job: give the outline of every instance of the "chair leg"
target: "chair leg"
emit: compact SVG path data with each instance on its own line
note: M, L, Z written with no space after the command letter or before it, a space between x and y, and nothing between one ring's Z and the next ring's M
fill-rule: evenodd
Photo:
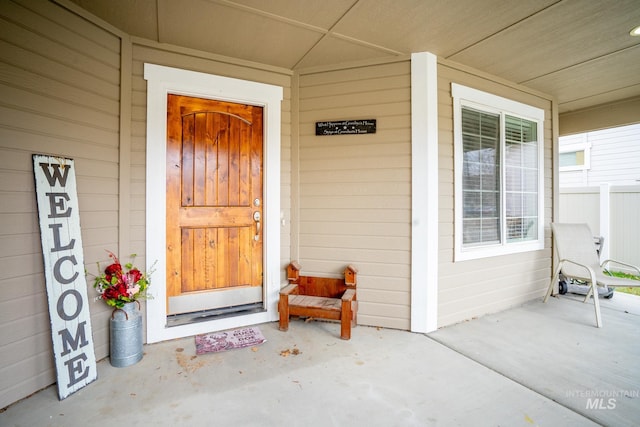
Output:
M553 291L555 283L556 283L559 277L560 272L562 264L561 262L556 269L556 270L551 280L547 291L542 303L546 303L551 295Z
M593 293L594 304L596 319L596 326L599 328L603 327L602 326L602 322L600 309L598 292L597 287L597 282L593 281L592 280L589 293Z

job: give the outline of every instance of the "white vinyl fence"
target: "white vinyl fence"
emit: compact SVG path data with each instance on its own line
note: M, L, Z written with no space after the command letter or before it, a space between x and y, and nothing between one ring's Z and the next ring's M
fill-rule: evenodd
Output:
M594 236L604 236L604 247L601 254L601 260L614 259L635 265L640 267L640 185L616 186L603 184L598 187L560 187L559 222L570 223L588 223ZM621 267L619 271L625 271Z

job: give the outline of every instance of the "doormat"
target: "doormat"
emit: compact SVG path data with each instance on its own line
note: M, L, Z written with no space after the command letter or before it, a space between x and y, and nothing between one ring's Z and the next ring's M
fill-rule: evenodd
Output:
M197 355L219 352L259 345L267 341L258 327L250 327L230 331L226 331L199 335L195 336L196 352Z

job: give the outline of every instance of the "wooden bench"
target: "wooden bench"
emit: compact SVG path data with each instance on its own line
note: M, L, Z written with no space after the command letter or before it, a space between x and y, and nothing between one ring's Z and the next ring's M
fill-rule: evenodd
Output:
M357 306L356 295L357 273L356 268L350 265L344 269L344 278L323 278L300 275L301 266L294 260L287 268L287 276L289 284L280 291L279 304L279 329L283 331L288 330L290 316L297 316L335 320L339 320L341 324L341 338L347 340L351 338L351 328L357 324Z

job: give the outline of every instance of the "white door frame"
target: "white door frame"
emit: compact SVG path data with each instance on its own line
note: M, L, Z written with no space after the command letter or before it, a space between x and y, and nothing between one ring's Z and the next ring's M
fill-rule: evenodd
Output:
M280 140L282 87L145 63L144 68L144 77L147 82L147 136L146 169L146 265L148 269L155 262L156 267L151 278L152 284L149 290L153 297L147 301L146 309L147 329L147 342L150 343L242 326L273 321L278 319L277 303L280 286ZM176 326L167 327L166 284L166 137L167 97L168 93L260 106L264 107L264 149L263 153L264 179L264 294L265 311L256 313Z

